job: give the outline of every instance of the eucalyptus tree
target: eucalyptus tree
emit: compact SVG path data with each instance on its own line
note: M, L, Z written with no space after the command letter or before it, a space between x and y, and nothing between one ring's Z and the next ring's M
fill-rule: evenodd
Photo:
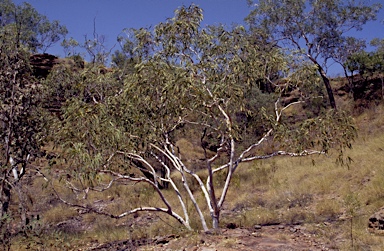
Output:
M254 7L247 18L247 20L255 32L264 34L271 40L276 42L282 46L286 46L297 50L303 55L307 57L316 67L318 72L321 76L328 94L329 101L332 108L336 110L336 104L329 78L326 72L331 59L340 58L340 52L345 55L351 47L349 32L361 30L368 21L374 20L381 5L377 4L370 5L362 1L326 0L300 0L296 1L290 0L261 0L257 1L249 0L249 4Z
M12 37L18 48L23 45L27 47L33 52L41 51L44 52L68 33L67 29L57 21L51 21L45 16L37 12L29 3L25 2L20 5L16 5L10 0L0 0L0 28L2 31L7 30L12 30L13 32L7 34Z
M242 163L280 156L303 156L326 153L334 146L341 152L354 139L355 131L350 118L334 111L311 117L290 124L284 122L284 112L289 107L301 104L314 97L303 92L295 102L282 102L281 93L288 89L307 90L306 86L320 82L313 67L304 64L292 70L289 62L276 46L261 44L258 38L240 26L228 29L222 26L200 27L203 17L201 9L194 5L177 9L174 17L155 26L154 30L144 29L130 30L131 34L126 40L128 56L134 59L135 65L132 73L124 75L124 86L115 88L103 99L90 100L72 99L65 104L63 118L57 127L58 142L63 146L73 173L81 182L66 179L67 186L74 191L87 193L91 190L104 191L115 184L145 184L159 196L161 205L120 205L128 209L117 215L103 209L57 194L61 200L69 205L115 218L119 218L142 211L165 213L173 217L188 229L192 229L191 222L191 211L186 204L192 203L201 226L206 231L211 227L215 229L219 227L220 217L233 176ZM204 153L203 166L194 166L185 156L185 150L178 148L177 140L183 137L191 141L198 139ZM263 113L263 126L244 129L240 113L252 119ZM118 73L111 72L106 75L95 75L94 81L114 86L119 80ZM260 90L260 80L273 84L273 91L268 96ZM268 150L264 149L266 140L270 142ZM207 212L213 224L207 224ZM111 179L105 185L105 174ZM286 77L276 82L275 76ZM177 198L175 205L169 196ZM208 140L216 147L208 147ZM191 184L198 184L193 189Z
M369 52L365 51L360 51L353 54L349 56L345 64L348 69L352 74L358 72L362 76L366 78L375 74L379 74L383 72L384 58L384 39L375 39L370 42L372 46L377 48L373 51Z
M8 226L12 226L14 234L24 229L27 221L26 191L23 185L24 178L31 168L30 161L32 156L38 152L44 141L46 135L45 120L42 109L40 109L42 87L34 77L29 61L31 53L39 50L43 50L58 40L60 36L66 33L66 29L57 22L49 22L46 17L41 15L30 5L25 3L17 7L12 1L2 0L0 4L0 217L1 243L9 247L10 233ZM12 211L11 203L19 203L20 212ZM20 215L21 219L19 224L16 219ZM21 226L20 230L15 228ZM15 200L11 197L18 198Z
M371 41L371 46L376 47L375 50L368 52L364 50L356 52L348 56L348 57L343 66L350 71L352 78L356 72L367 81L370 78L376 78L381 79L381 98L384 98L384 74L383 76L384 68L384 39L380 39L376 38ZM353 83L351 86L353 91L356 87Z
M29 65L29 55L28 48L19 46L6 31L0 34L0 148L0 225L2 237L1 242L8 245L6 242L10 239L8 225L11 221L13 227L20 225L15 223L19 213L9 209L12 202L11 197L16 197L19 204L21 220L21 226L24 227L27 221L26 216L27 208L25 202L26 196L22 181L29 169L30 157L38 151L44 140L44 125L42 112L40 109L41 88L36 80L32 75L32 71Z

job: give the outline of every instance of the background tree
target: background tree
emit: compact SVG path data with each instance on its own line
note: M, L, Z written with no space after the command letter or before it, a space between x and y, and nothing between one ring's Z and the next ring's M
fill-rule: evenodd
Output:
M249 23L254 32L265 34L273 41L284 47L295 49L308 58L316 67L318 72L321 76L328 94L329 101L332 108L336 110L336 105L329 79L326 72L329 60L341 55L338 52L348 53L348 48L350 40L347 33L353 30L361 30L363 25L367 22L376 18L376 14L381 7L380 4L369 5L360 1L326 0L320 0L316 1L308 0L302 0L296 1L286 0L282 1L276 0L262 0L255 2L251 0L249 2L250 6L254 7L246 19Z
M45 124L45 117L41 105L41 87L33 75L32 69L29 64L30 53L46 49L60 38L67 30L56 22L50 22L43 16L39 14L28 4L17 6L10 1L5 0L0 2L0 123L0 215L1 241L4 246L9 248L10 232L19 233L19 230L24 230L27 223L26 191L23 185L23 179L30 168L31 156L37 154L44 141L47 134ZM20 212L10 210L11 197L16 197L19 204ZM18 216L22 217L19 223L15 223ZM12 232L8 227L12 226Z
M299 89L319 80L311 66L304 66L293 70L283 54L274 45L265 51L265 44L241 26L228 29L222 26L200 27L203 17L201 9L193 5L176 10L175 17L157 25L153 31L146 29L132 30L133 36L127 42L133 49L132 56L136 61L133 73L124 75L124 85L122 89L116 88L102 99L86 100L75 98L68 100L64 109L64 119L57 125L57 141L64 149L74 174L79 180L66 180L69 189L86 193L90 190L103 191L122 180L136 184L145 184L160 197L159 205L142 205L130 208L118 215L111 214L108 210L101 210L72 199L60 197L63 202L86 210L118 218L141 211L150 211L166 213L174 218L188 229L192 229L190 213L186 202L192 203L202 227L206 232L209 228L203 208L207 208L214 229L219 227L220 215L234 173L241 163L283 155L298 156L326 153L334 146L341 151L349 145L355 134L350 118L334 111L318 116L303 117L303 121L285 124L284 111L290 106L303 104L308 96L303 93L295 101L282 103L281 96L286 90ZM185 138L192 142L198 142L204 153L203 165L198 166L189 164L182 149L177 147L177 140ZM244 122L238 114L244 114L252 119L263 113L264 122L262 127L243 129ZM118 79L115 74L96 77L92 82L112 83ZM260 79L273 85L273 90L269 95L259 87ZM280 83L271 80L274 75L280 75L286 79ZM176 197L178 203L172 204L169 197ZM264 149L266 141L270 141L268 148ZM200 169L204 170L204 175L197 174ZM191 183L197 184L197 188L192 189ZM203 201L196 199L202 194ZM170 187L165 192L164 187Z
M376 74L379 74L383 72L384 58L384 39L375 39L371 41L371 45L376 49L370 52L364 51L360 51L353 54L349 55L346 65L349 71L353 74L357 72L364 78L371 77Z
M352 93L354 90L353 85L354 77L353 72L350 72L348 68L347 63L348 62L350 57L363 51L366 47L366 41L361 39L359 39L352 37L348 37L345 42L345 46L335 49L332 59L343 67L344 74L348 81L349 87L349 89Z
M61 43L62 48L63 46L65 56L67 57L72 56L78 55L80 54L76 52L76 48L79 47L79 42L77 41L72 37L68 39L65 38Z
M105 36L101 35L96 32L96 19L94 19L93 35L92 33L93 38L89 38L87 34L84 37L84 42L79 42L72 37L68 39L63 39L61 44L64 50L65 56L70 57L82 57L87 59L94 64L105 65L109 64L108 60L114 47L108 49L105 45ZM77 52L77 48L84 52L81 53Z
M1 125L0 138L1 152L0 156L1 166L0 189L1 201L0 199L1 229L4 231L1 239L5 242L8 238L7 223L6 219L17 216L18 212L10 212L9 207L12 195L17 195L21 212L21 227L23 228L27 222L26 215L27 209L25 203L25 192L21 184L22 179L27 172L27 168L30 160L30 156L36 154L43 142L44 136L44 127L42 111L39 109L41 89L32 75L31 69L28 63L29 58L29 54L27 50L21 48L17 48L17 44L5 33L0 34L0 56L1 60L0 73L0 121Z
M0 0L0 26L3 31L8 30L8 36L12 36L17 48L21 46L26 46L30 51L35 52L40 51L44 52L68 33L67 29L57 21L49 21L47 17L38 13L30 4L25 2L20 5L16 5L10 0Z
M344 67L349 70L352 76L357 73L367 82L371 78L377 78L381 79L381 98L384 98L384 74L383 76L384 68L384 39L380 39L376 38L371 41L371 45L376 49L370 52L365 50L359 51L350 55L349 56L344 64ZM353 83L352 88L353 89L357 88Z

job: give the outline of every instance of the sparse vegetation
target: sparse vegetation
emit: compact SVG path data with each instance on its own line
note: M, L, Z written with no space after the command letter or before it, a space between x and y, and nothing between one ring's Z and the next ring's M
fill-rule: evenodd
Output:
M3 59L0 74L4 97L0 112L1 131L0 224L2 248L16 250L78 250L98 248L112 248L113 242L153 251L166 246L172 250L208 244L207 240L218 237L222 240L215 246L235 250L241 243L241 237L227 235L229 229L256 239L274 230L279 241L290 242L289 233L301 232L307 241L320 243L336 250L379 250L384 244L384 239L366 231L368 217L384 204L384 154L384 106L382 96L356 95L351 83L342 78L331 80L335 97L329 110L323 97L330 85L323 87L324 76L322 70L312 66L295 53L288 54L267 38L267 33L239 26L229 29L223 26L201 27L202 10L194 5L177 9L174 17L152 29L129 30L131 37L118 39L123 47L112 56L114 66L110 68L104 65L111 52L104 53L103 41L95 41L89 52L94 61L86 64L76 52L77 41L71 39L63 42L72 58L53 67L47 77L34 77L28 62L29 53L46 47L42 44L28 45L32 41L20 40L21 47L16 48L5 38L0 43L0 55ZM367 72L361 72L364 81L382 81L382 40L375 40L378 48L374 66L358 62ZM66 32L65 28L40 18L57 33L52 42ZM362 24L372 18L379 6L374 6L362 12ZM8 34L15 27L4 25L0 37L12 39ZM368 93L382 93L382 89L363 84ZM32 10L30 5L14 10ZM9 0L0 3L13 6Z
M373 250L379 250L384 243L382 237L367 233L367 217L384 204L384 192L382 188L383 177L379 174L383 172L381 149L384 136L381 131L375 130L384 126L378 112L375 117L370 109L357 119L362 137L355 143L353 149L349 150L348 154L353 160L349 168L336 165L333 157L315 157L315 166L311 159L281 158L266 160L253 164L247 163L240 167L238 174L243 180L239 185L229 190L228 199L222 217L221 227L225 227L229 223L234 223L239 227L251 228L255 225L261 225L299 223L304 226L319 239L338 250L351 250L350 234L351 230L348 209L353 205L347 202L347 198L352 195L361 203L355 212L352 228L355 248L357 250L369 247ZM179 245L199 245L200 239L194 234L186 232L167 217L151 215L140 213L134 218L114 220L95 214L79 214L74 210L58 203L54 208L48 210L41 208L41 217L44 225L50 222L55 234L51 235L40 235L36 242L42 241L53 244L65 240L72 244L69 250L73 250L78 246L86 246L98 239L98 244L120 240L148 238L170 234L177 234L187 238ZM107 201L112 198L121 202L116 205L126 205L130 203L137 203L134 197L145 191L138 188L136 195L124 196L130 190L123 186L116 186L106 194L95 192L89 192L88 198L92 201L103 200ZM88 226L88 231L79 233L65 232L51 223L69 222L76 215L82 217L82 225ZM157 203L157 199L149 194L143 198L149 203L153 204ZM37 182L32 189L41 191L41 183ZM232 245L234 240L229 240L222 245ZM187 145L193 148L184 150L191 152L195 151L193 145ZM192 226L199 226L198 222L190 222ZM364 127L368 123L377 129L370 127ZM378 107L376 111L383 110ZM245 166L251 164L251 168ZM116 212L121 211L117 207ZM203 198L198 196L198 200Z

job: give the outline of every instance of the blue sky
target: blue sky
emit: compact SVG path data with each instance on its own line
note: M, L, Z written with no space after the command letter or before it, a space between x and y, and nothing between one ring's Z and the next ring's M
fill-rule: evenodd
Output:
M83 42L85 34L89 38L93 38L94 19L95 21L97 34L106 36L106 43L109 48L115 45L117 36L121 33L124 28L131 28L152 27L159 23L164 21L174 15L174 10L183 5L188 6L193 2L203 8L204 12L204 24L213 24L222 23L230 25L233 23L242 23L249 11L246 0L197 0L193 1L173 0L13 0L17 4L24 2L28 2L41 14L45 15L51 20L58 20L67 27L69 32L67 37L73 37L80 42ZM46 52L54 54L62 54L65 52L57 46Z
M94 19L96 26L96 32L100 35L104 35L106 39L106 44L107 48L111 48L115 45L115 49L119 49L115 38L120 34L124 28L133 28L150 27L164 21L168 18L173 17L175 9L182 5L188 6L192 3L199 5L204 11L204 18L203 25L223 23L229 26L234 23L237 24L244 24L243 20L249 13L249 8L246 0L142 0L13 0L17 4L24 2L28 2L41 14L45 15L51 20L58 20L67 27L69 32L67 38L72 37L83 43L85 34L89 38L93 38L93 33ZM360 38L364 38L369 41L375 37L384 38L384 10L382 9L378 17L378 21L367 24L362 32L354 33L353 35ZM46 52L62 56L64 55L64 49L57 45ZM384 5L384 0L368 0L367 3L381 3Z

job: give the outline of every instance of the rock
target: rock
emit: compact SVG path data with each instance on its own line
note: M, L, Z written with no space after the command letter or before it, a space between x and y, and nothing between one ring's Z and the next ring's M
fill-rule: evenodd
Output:
M32 67L34 76L38 78L46 78L53 68L57 65L64 65L68 67L73 71L84 68L84 61L80 58L82 57L66 58L59 58L56 56L50 54L44 53L42 54L35 54L30 56L30 63Z
M209 247L201 247L200 251L217 251L217 249Z
M341 96L341 97L346 95L348 93L346 91L342 90L337 90L336 95Z
M226 226L227 229L233 229L237 228L237 224L235 223L228 223Z
M382 207L375 213L370 216L369 219L368 227L370 231L378 231L383 232L384 230L384 207Z
M162 237L158 236L156 237L153 242L158 245L161 244L166 244L170 242L170 241L175 239L179 237L175 235L169 235L167 236Z
M37 77L45 78L49 73L53 67L53 66L57 64L58 57L45 53L43 54L35 54L31 56L30 57L30 63L33 69L34 75Z

